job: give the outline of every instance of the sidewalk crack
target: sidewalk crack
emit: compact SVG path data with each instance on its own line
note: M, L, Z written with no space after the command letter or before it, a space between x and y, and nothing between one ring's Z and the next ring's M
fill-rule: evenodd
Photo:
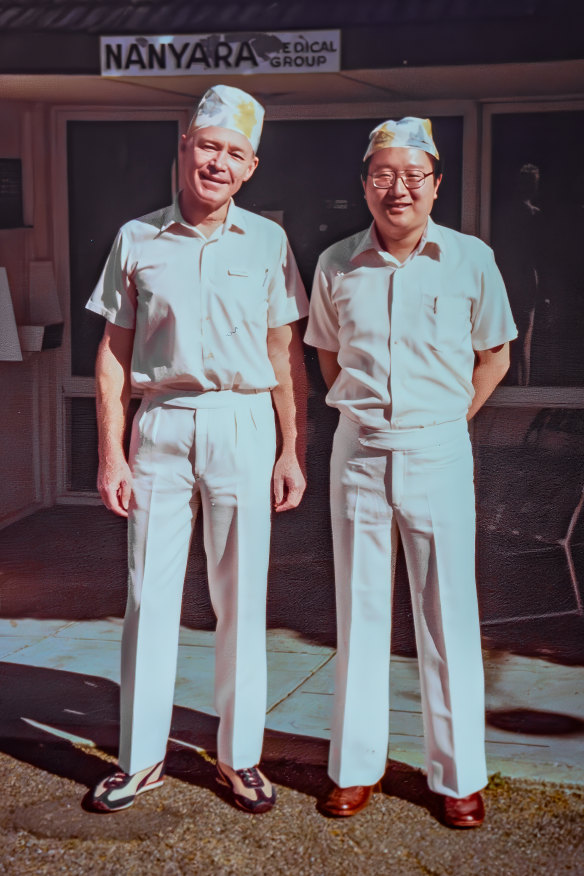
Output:
M334 651L321 663L319 664L306 676L291 690L283 696L268 709L266 714L268 715L281 704L293 695L297 691L318 672L332 660L335 655Z

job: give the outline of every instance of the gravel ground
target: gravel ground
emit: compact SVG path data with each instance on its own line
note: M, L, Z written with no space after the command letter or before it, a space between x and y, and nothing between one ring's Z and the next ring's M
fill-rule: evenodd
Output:
M9 876L43 876L47 874L143 876L257 876L289 874L296 876L444 876L448 874L502 876L584 874L584 790L492 777L485 795L488 819L480 830L452 831L439 824L421 772L392 761L380 792L365 811L347 820L324 819L315 809L315 795L326 780L323 766L280 762L267 764L266 770L278 785L278 806L268 814L254 817L232 808L215 782L213 764L195 754L173 751L169 756L169 776L161 789L141 796L133 808L114 815L97 815L84 811L80 804L88 786L103 775L108 756L93 749L76 748L67 744L31 747L16 743L0 752L0 780L3 793L0 809L0 872Z

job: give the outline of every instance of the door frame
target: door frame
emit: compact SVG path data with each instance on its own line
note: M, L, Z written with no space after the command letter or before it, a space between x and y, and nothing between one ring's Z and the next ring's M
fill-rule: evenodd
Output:
M67 128L70 121L106 122L127 121L177 121L179 135L186 131L191 114L187 108L178 109L156 108L150 110L118 108L94 109L69 107L53 109L51 123L52 141L53 145L51 176L53 182L52 215L56 282L61 294L61 305L65 323L58 375L55 388L56 422L56 503L94 504L99 502L97 491L91 493L68 490L68 447L67 406L69 400L78 397L95 398L95 379L91 377L78 377L71 374L71 335L70 312L71 285L69 264L70 252L69 229L67 147Z

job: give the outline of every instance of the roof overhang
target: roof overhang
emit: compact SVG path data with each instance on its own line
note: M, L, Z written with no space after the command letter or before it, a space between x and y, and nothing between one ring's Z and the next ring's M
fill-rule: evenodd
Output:
M380 70L363 69L337 73L242 76L231 76L227 79L215 76L124 78L116 79L85 75L0 75L0 92L5 100L48 103L54 105L66 104L106 106L111 105L144 107L191 106L209 86L220 80L251 91L267 106L294 106L315 104L366 103L436 100L500 100L508 98L582 97L584 88L584 60L559 62L411 68Z

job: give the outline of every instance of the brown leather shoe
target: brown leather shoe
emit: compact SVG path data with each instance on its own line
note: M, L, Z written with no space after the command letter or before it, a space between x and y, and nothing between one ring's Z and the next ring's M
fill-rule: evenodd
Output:
M333 787L324 798L319 801L318 806L319 811L324 814L333 817L345 817L354 815L364 809L368 804L375 790L379 790L379 783L373 786L353 786L345 788L341 788L335 785Z
M485 815L483 800L479 791L463 798L455 798L447 796L443 796L443 819L445 824L450 827L457 828L469 828L478 827L483 823Z

